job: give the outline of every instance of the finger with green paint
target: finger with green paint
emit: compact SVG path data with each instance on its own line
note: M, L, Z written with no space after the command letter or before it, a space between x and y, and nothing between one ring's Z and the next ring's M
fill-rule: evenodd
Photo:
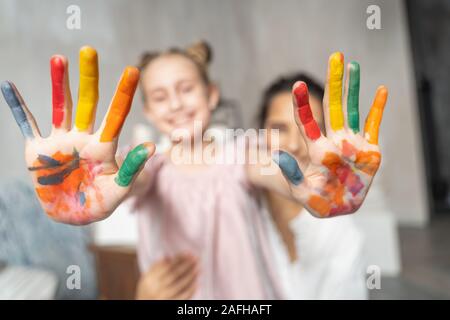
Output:
M130 151L127 155L119 170L114 178L116 184L121 187L129 187L130 185L137 176L144 166L149 157L151 157L155 151L155 145L152 143L144 143L139 145Z
M346 106L344 109L345 115L345 126L349 129L355 134L359 133L360 129L359 116L359 101L360 79L360 66L357 62L353 61L347 65L347 74L345 88L345 94L344 99Z

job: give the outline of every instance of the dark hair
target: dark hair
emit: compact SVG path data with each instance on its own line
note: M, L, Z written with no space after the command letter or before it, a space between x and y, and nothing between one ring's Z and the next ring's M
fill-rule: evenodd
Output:
M321 100L324 94L324 89L322 85L317 81L313 78L305 73L300 72L285 76L281 76L269 85L264 91L262 99L259 110L258 124L261 129L264 125L267 115L269 107L273 98L278 94L285 92L291 92L293 85L298 81L302 81L306 83L308 87L309 94Z

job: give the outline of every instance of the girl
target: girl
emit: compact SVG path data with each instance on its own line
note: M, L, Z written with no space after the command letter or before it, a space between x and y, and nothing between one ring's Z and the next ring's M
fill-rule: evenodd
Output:
M98 92L98 76L97 55L94 49L85 46L80 53L80 89L74 128L70 129L72 108L67 73L67 60L60 55L51 59L53 91L53 131L49 138L42 138L32 116L12 83L3 82L1 89L26 139L26 158L41 204L50 217L63 223L84 224L107 218L125 198L132 195L139 213L140 243L139 256L141 268L145 270L159 257L187 251L199 257L200 276L196 298L240 298L253 299L279 297L280 293L275 284L272 267L268 264L268 250L262 235L254 187L271 189L302 204L313 215L323 218L355 212L363 202L381 160L381 155L377 144L378 130L387 96L387 88L379 87L362 135L359 131L358 97L359 83L354 63L349 64L344 100L342 100L343 54L335 53L330 56L324 100L326 136L320 130L311 112L306 83L298 82L293 86L294 118L307 143L311 164L302 172L294 157L283 151L275 152L274 158L281 170L267 174L263 169L265 161L219 164L204 161L186 162L173 161L180 152L195 157L195 150L208 151L213 159L222 159L230 150L221 150L202 138L219 97L218 89L208 80L205 64L208 60L207 50L196 50L204 54L196 55L187 50L171 50L151 56L141 67L146 115L161 132L173 138L173 146L165 153L154 156L136 180L145 162L154 152L154 145L149 143L137 146L129 152L119 169L115 160L118 136L130 107L140 72L130 66L125 70L107 114L99 130L93 133L93 129ZM234 152L233 160L241 158Z

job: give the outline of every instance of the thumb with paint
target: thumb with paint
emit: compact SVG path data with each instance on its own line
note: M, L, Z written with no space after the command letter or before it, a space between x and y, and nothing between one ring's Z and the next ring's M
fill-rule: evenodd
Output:
M150 142L146 142L138 145L129 152L122 163L120 168L114 177L114 181L116 185L120 187L129 189L143 168L147 160L154 154L156 149L154 144Z

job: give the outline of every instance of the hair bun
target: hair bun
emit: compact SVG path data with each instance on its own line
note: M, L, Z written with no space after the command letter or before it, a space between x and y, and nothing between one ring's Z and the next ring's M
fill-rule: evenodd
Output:
M210 63L212 60L212 50L210 46L206 41L202 40L191 45L186 48L186 53L190 55L195 61L206 68Z

